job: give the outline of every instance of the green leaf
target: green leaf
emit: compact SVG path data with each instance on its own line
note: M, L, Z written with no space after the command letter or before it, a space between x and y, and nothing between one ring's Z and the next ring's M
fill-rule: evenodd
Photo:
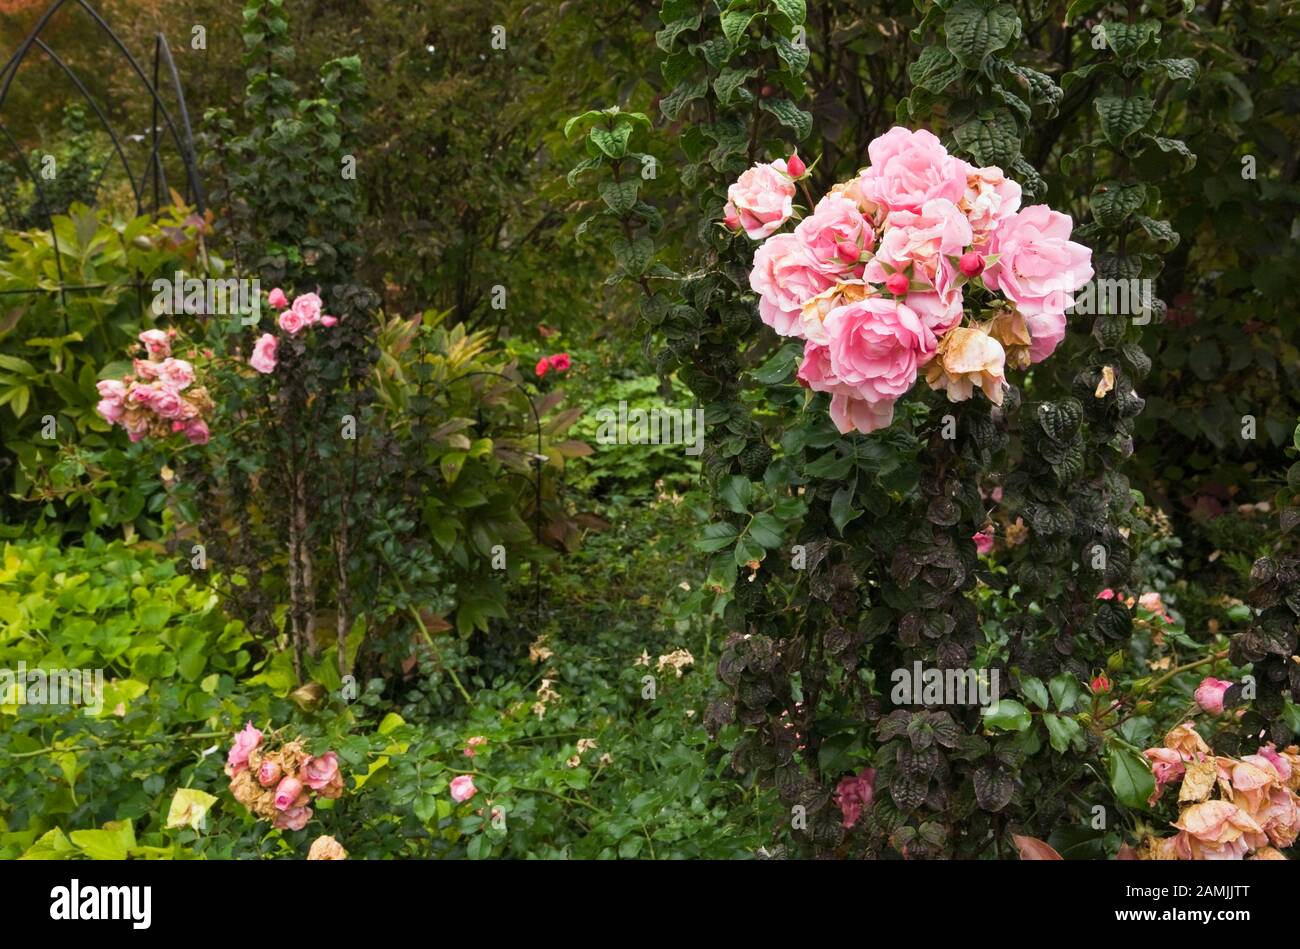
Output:
M997 728L1008 731L1024 731L1032 724L1032 716L1028 709L1019 702L1004 697L997 700L981 712L986 726Z
M594 126L589 133L590 140L607 156L615 159L625 157L627 150L627 146L633 126L629 123L619 123L612 129L599 126Z
M784 347L751 374L756 381L765 386L771 386L783 383L788 381L796 368L799 351L794 347Z
M863 511L854 505L856 482L839 487L832 497L830 511L832 521L842 537L846 525L861 515Z
M728 43L733 47L738 46L750 24L756 15L752 10L742 9L723 12L720 18L720 24L724 35Z
M1005 109L1000 109L986 116L977 117L958 126L953 133L955 139L980 165L1010 166L1020 155L1020 143L1019 128L1012 113Z
M630 275L638 276L644 273L649 267L654 255L654 243L649 237L639 237L629 243L626 238L619 236L613 242L612 247L615 258L619 265Z
M1199 74L1199 66L1194 59L1186 58L1170 58L1154 60L1142 64L1144 70L1151 70L1160 69L1169 79L1194 81Z
M988 6L975 0L962 0L946 12L944 23L947 46L961 65L971 69L979 69L989 54L1005 47L1021 33L1021 22L1013 7L1007 4Z
M1094 105L1100 119L1101 129L1108 142L1118 148L1132 135L1146 126L1154 113L1155 105L1154 100L1145 96L1101 96L1096 99Z
M742 514L747 513L753 497L753 483L743 475L731 475L724 480L719 491L719 500L730 510L735 513Z
M812 117L810 113L799 108L790 100L782 98L764 99L760 101L760 108L776 117L780 123L793 131L796 140L802 140L810 133L812 126Z
M701 23L702 16L698 13L693 16L680 19L668 24L655 34L656 43L663 52L671 53L678 38L683 32L692 31L698 29Z
M1139 183L1124 185L1113 182L1109 182L1091 196L1089 200L1095 222L1105 227L1112 228L1120 226L1125 220L1142 207L1146 200L1147 193L1144 185Z
M622 217L632 210L637 201L640 181L637 177L620 182L609 181L601 183L599 190L601 196L612 213L618 217Z
M908 68L909 77L914 85L935 93L940 93L963 74L963 69L949 50L942 46L932 45L926 47L921 54Z
M1061 673L1050 680L1049 687L1053 701L1057 710L1063 712L1068 712L1073 708L1082 692L1082 687L1078 680L1070 673Z
M770 513L762 512L755 516L749 528L749 536L755 541L767 549L778 549L782 544L784 533L783 525Z
M1119 58L1130 58L1157 35L1160 25L1157 21L1147 20L1132 24L1116 19L1103 19L1101 23L1103 36L1107 47Z
M728 523L714 523L704 526L703 537L694 544L697 549L710 552L720 550L729 546L735 541L738 533L736 527Z
M1049 734L1050 743L1053 749L1062 754L1066 753L1074 742L1082 736L1082 728L1075 719L1046 713L1043 718Z
M756 69L728 68L722 70L712 84L720 102L724 105L730 104L738 92L746 92L746 101L752 101L752 95L747 93L743 88L746 81L756 73Z
M1048 692L1041 680L1035 677L1021 679L1019 684L1021 692L1039 709L1044 710L1050 708Z
M771 0L773 6L796 26L804 23L806 19L806 5L805 0Z
M1112 743L1108 748L1108 766L1111 788L1118 800L1127 807L1138 809L1146 809L1148 800L1155 788L1154 778L1146 762L1126 747Z
M670 120L675 120L689 101L704 96L708 88L708 82L706 78L701 77L689 82L679 84L666 96L661 101L660 106L664 116Z

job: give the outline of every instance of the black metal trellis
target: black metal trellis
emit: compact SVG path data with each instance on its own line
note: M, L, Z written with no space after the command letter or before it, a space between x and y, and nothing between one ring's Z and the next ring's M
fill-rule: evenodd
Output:
M152 210L155 214L162 206L162 197L170 194L161 148L168 135L185 168L185 199L202 213L205 209L205 197L198 169L188 111L176 66L165 37L160 33L155 36L151 78L105 19L84 0L54 0L0 71L0 137L16 159L18 170L34 187L37 204L51 235L58 287L29 287L1 290L0 295L57 293L67 326L67 293L106 290L110 284L68 284L64 275L58 237L54 224L54 211L38 175L34 173L21 146L4 123L4 108L20 69L32 51L37 50L65 75L98 120L122 166L134 198L137 217L146 212L145 197L152 189ZM45 42L43 35L57 13L66 8L71 16L80 11L101 31L109 47L115 49L134 75L151 102L150 151L138 175L109 116L74 69ZM164 67L170 78L178 115L175 119L161 96L159 86L160 74ZM12 208L5 206L11 222L17 222ZM139 295L143 287L137 274L135 289ZM97 187L107 169L107 163L96 181Z

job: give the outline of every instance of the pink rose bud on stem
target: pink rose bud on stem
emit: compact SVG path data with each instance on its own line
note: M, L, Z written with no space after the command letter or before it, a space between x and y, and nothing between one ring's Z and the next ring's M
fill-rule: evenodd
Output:
M294 777L284 777L277 786L274 797L274 806L279 810L287 810L292 807L303 790L303 783Z
M807 171L806 165L795 151L787 161L787 171L793 179L801 179L806 175Z
M857 245L847 242L841 242L836 247L837 256L846 263L857 263L861 257L861 250Z
M903 296L908 292L909 286L909 280L907 276L900 272L895 272L886 279L885 284L888 291L896 296Z
M285 294L281 288L276 288L271 290L268 296L268 302L273 308L282 310L288 308L290 304Z
M972 251L962 255L959 262L959 266L962 273L968 277L974 277L978 275L983 271L985 262L983 256L977 252Z
M1207 676L1200 684L1194 694L1195 701L1205 711L1213 715L1221 715L1224 711L1224 695L1233 683Z

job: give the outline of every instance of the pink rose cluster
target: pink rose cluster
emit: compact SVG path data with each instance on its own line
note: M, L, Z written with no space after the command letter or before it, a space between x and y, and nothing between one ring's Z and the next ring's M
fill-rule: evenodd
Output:
M225 773L231 778L230 789L234 797L257 817L271 821L277 829L302 830L313 814L310 804L314 796L331 799L340 797L345 790L336 752L330 751L316 757L307 754L300 740L289 741L274 749L264 745L264 735L249 722L236 736L228 755Z
M1293 845L1300 833L1300 748L1291 745L1280 752L1272 743L1260 747L1256 753L1238 758L1215 755L1189 722L1172 729L1165 737L1163 746L1144 751L1157 785L1149 803L1155 804L1167 786L1178 784L1178 819L1171 824L1179 833L1169 837L1150 837L1138 854L1145 859L1209 860L1214 859L1287 859L1280 851Z
M182 433L192 444L205 445L211 436L205 417L212 412L214 405L206 389L195 385L195 369L189 361L172 357L171 347L176 331L154 330L143 331L138 338L145 348L147 359L134 359L132 372L120 380L106 379L96 384L100 398L96 408L98 413L111 424L123 426L133 443L146 437L165 438L175 433Z
M324 313L322 300L317 293L307 293L290 300L281 288L275 288L268 295L268 303L278 311L277 324L282 331L292 336L307 328L318 324L327 328L338 324L338 318ZM248 362L258 373L269 374L275 370L277 363L278 337L270 333L265 333L255 341L253 352Z
M839 430L869 433L892 423L894 402L912 388L919 376L954 402L969 399L977 387L994 403L1001 404L1007 364L1019 369L1047 358L1063 337L1072 294L1092 278L1091 250L1070 240L1072 219L1042 204L1021 208L1021 186L996 167L977 168L949 154L933 133L896 127L869 144L870 165L854 179L835 185L789 233L779 230L794 214L795 181L806 171L796 157L750 168L731 188L723 223L762 242L755 252L749 284L759 296L759 316L779 334L804 340L804 357L797 376L802 385L831 396L830 413Z

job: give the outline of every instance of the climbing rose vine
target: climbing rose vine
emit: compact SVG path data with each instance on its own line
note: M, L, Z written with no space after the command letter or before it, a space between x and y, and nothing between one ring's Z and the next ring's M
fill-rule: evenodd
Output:
M1007 365L1019 369L1048 358L1064 336L1072 294L1093 277L1090 249L1071 240L1072 218L1041 204L1020 208L1022 187L996 167L977 168L949 153L931 132L895 127L869 144L870 165L852 179L835 185L791 231L779 230L795 216L796 184L806 183L807 169L797 157L752 167L729 189L725 225L759 241L750 277L762 320L779 334L804 340L804 355L797 377L805 387L831 395L830 415L840 432L873 432L892 423L894 403L921 378L952 401L966 401L978 387L993 403L1001 405Z

